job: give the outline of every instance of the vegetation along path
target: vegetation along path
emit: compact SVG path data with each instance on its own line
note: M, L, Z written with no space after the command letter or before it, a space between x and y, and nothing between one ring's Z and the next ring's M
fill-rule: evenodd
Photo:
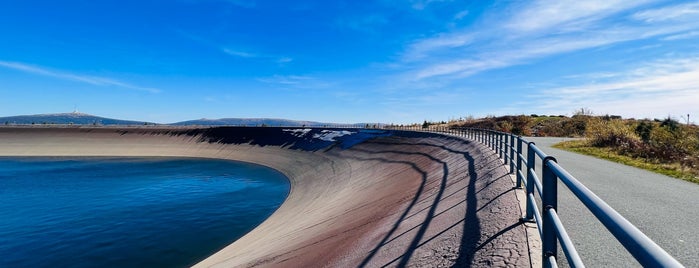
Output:
M545 152L556 157L557 162L643 232L687 267L699 267L699 234L698 230L699 216L699 185L685 181L604 160L556 149L551 146L564 140L563 138L544 138L537 137L526 139L534 142ZM559 215L581 254L584 262L591 267L625 267L640 266L613 237L601 223L590 221L594 217L573 195L565 186L559 183Z

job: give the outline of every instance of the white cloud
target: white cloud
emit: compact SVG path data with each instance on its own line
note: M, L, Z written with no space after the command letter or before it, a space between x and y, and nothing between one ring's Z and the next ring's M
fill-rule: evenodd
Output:
M647 10L635 13L633 16L635 19L640 20L651 23L656 22L660 22L676 20L683 20L687 19L692 20L697 20L697 17L699 17L699 3L695 2L696 3L688 3L677 5L654 9Z
M618 0L596 1L542 1L528 2L502 13L491 15L490 20L480 26L448 33L441 33L429 38L413 41L402 55L401 60L406 67L407 77L413 80L436 78L443 79L460 79L480 72L533 62L541 58L631 41L659 37L663 37L667 39L690 38L699 30L699 20L695 20L649 23L638 23L628 19L627 14L637 19L641 13L634 13L650 1L624 1ZM683 15L695 5L684 5L684 9L675 7L669 10L684 10ZM650 18L655 11L647 10L644 18ZM509 16L513 18L499 20ZM662 8L654 10L666 10Z
M485 50L474 53L469 53L465 52L462 54L473 54L466 57L462 57L438 59L434 62L425 61L411 77L417 80L425 79L435 77L451 76L453 78L461 78L485 71L495 69L502 68L525 63L530 60L558 54L580 50L633 39L634 35L630 33L620 32L606 35L600 34L591 35L586 38L568 37L555 37L534 39L523 41L516 47L496 47L492 50Z
M281 64L285 63L288 63L293 61L293 59L288 57L281 57L276 60L278 64L279 63Z
M454 0L411 0L412 8L418 10L422 10L426 8L431 4L437 2L450 2Z
M554 29L578 28L582 25L587 25L616 13L640 6L651 1L645 0L632 1L620 0L588 0L584 1L574 0L560 0L556 1L538 0L537 1L529 2L519 10L516 11L512 19L504 24L506 27L518 32L543 31L550 31Z
M467 16L469 14L469 10L463 10L455 14L453 18L456 20L460 20Z
M699 31L692 31L688 32L680 34L668 36L661 40L670 41L678 40L689 39L699 36Z
M0 61L0 66L7 68L38 75L57 78L63 80L74 81L99 86L112 86L129 89L149 92L152 93L158 93L161 91L155 88L143 87L123 82L113 79L101 77L83 75L75 74L67 72L52 70L43 67L39 67L17 62Z
M258 81L280 89L307 89L312 90L331 88L334 84L312 76L298 75L273 75L275 76L255 79Z
M226 54L235 57L247 59L260 59L273 61L279 64L283 64L288 63L293 61L293 59L289 57L273 55L263 54L254 53L246 51L238 50L227 48L222 48L222 51Z
M458 33L444 34L431 38L419 40L410 45L407 51L403 57L404 60L408 61L412 61L424 58L437 51L444 50L448 50L465 46L469 44L473 41L474 37L470 33L456 32Z
M587 84L575 86L548 88L530 96L541 104L539 112L558 113L562 111L571 111L580 107L588 107L598 113L618 114L629 117L647 117L651 118L690 113L699 114L699 61L699 57L686 59L674 59L652 62L638 68L615 74L605 74L606 77L612 77L604 82Z
M304 83L308 83L308 82L316 80L315 78L309 76L289 75L276 75L266 78L259 78L258 81L271 84L292 85L298 85Z
M222 48L223 52L229 55L244 58L255 58L259 56L257 55L252 53L241 51L226 48Z

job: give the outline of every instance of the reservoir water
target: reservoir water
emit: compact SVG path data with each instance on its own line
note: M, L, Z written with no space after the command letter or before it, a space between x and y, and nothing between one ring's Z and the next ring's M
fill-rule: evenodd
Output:
M289 182L283 174L266 167L246 163L218 160L161 158L0 158L0 267L186 267L194 264L234 241L261 223L279 207L289 193Z

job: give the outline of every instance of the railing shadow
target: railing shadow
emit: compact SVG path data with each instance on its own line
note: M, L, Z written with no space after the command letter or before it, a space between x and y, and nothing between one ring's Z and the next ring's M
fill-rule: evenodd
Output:
M353 150L369 154L390 153L388 154L416 155L424 157L442 165L443 172L438 191L434 194L423 198L435 198L429 206L406 216L414 207L417 202L411 202L410 206L404 210L400 218L389 231L362 262L359 267L366 267L371 260L382 247L403 236L418 229L404 253L381 266L383 267L394 264L398 267L406 267L416 249L442 234L457 226L462 224L462 238L459 244L459 250L455 266L465 266L471 263L479 246L478 242L481 236L480 223L476 214L478 211L476 193L476 186L479 175L476 171L475 159L467 152L455 150L442 145L421 142L417 143L381 141L370 140L365 143L394 146L401 145L434 147L452 153L462 155L468 164L468 185L446 196L443 196L447 186L453 185L450 180L461 180L465 178L449 178L450 171L447 163L428 154L417 152L410 152L391 150L367 150L355 148ZM465 217L451 226L441 231L436 235L423 240L429 226L434 218L463 204L466 203ZM424 220L419 224L391 238L404 220L424 212L428 210ZM438 213L437 209L440 202L466 189L463 200ZM421 197L418 193L413 200ZM481 190L490 186L486 184ZM461 142L467 143L469 142L461 140ZM425 191L422 187L419 191Z

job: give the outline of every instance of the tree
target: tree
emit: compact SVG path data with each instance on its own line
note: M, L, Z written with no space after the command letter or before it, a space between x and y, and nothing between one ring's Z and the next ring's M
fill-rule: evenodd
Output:
M588 108L584 108L584 107L574 111L574 116L591 116L595 114Z
M660 126L663 127L667 128L670 132L674 132L678 130L680 124L679 123L679 122L675 120L668 116L667 118L662 121Z

